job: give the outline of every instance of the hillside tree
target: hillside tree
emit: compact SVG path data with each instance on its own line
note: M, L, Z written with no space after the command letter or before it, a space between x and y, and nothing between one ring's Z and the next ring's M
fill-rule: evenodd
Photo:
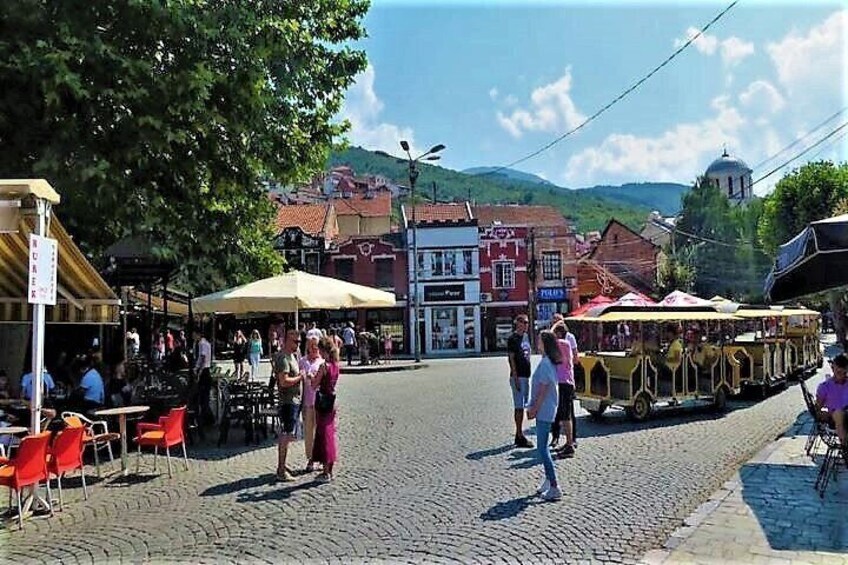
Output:
M180 265L178 282L189 291L202 292L278 272L282 262L272 248L273 211L259 180L270 177L284 183L303 178L323 166L330 147L346 129L336 118L346 90L366 64L365 54L349 45L364 36L362 21L369 4L363 0L315 0L307 3L264 0L114 0L45 2L41 0L7 0L0 7L0 175L13 178L44 177L55 186L64 199L56 211L87 255L96 258L104 248L126 235L142 235L155 243L155 253Z

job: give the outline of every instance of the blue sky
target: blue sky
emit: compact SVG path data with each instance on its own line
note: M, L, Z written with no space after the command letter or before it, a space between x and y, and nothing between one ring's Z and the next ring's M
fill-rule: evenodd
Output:
M444 142L443 165L458 169L486 165L504 165L531 153L581 122L670 55L692 32L716 16L729 2L643 3L606 0L589 4L572 2L430 1L374 0L364 23L370 37L361 43L368 55L369 67L349 92L343 114L354 126L348 137L352 144L399 154L398 139L407 138L420 150ZM723 145L754 167L848 104L845 67L848 62L848 10L839 2L790 3L742 1L657 75L575 135L515 168L537 174L563 186L575 187L649 180L691 183L722 150ZM848 120L848 110L794 148L755 170L755 179ZM847 159L848 137L835 138L808 153L807 157ZM779 178L779 173L755 187L762 194Z

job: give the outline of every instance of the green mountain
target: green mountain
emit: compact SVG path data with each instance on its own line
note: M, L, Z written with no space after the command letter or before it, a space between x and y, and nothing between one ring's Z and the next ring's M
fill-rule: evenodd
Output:
M526 181L544 185L552 185L554 184L537 175L520 171L514 169L497 167L475 167L462 170L462 173L476 176L480 175L484 175L492 177L500 177L504 179Z
M601 185L578 189L630 206L643 206L657 211L666 216L675 215L681 210L682 197L692 187L677 183L646 182L642 183L630 183L619 186ZM564 190L570 189L558 186L536 175L508 168L490 167L475 167L461 171L468 174L532 182L546 186L555 186Z
M569 190L549 185L497 175L483 175L475 176L437 166L421 163L419 167L420 174L417 183L417 199L432 199L434 184L436 197L440 201L469 200L479 203L516 203L554 206L571 220L577 231L601 230L612 216L635 229L641 229L650 211L650 207L629 202L625 203L585 190ZM371 152L358 147L330 154L327 165L331 167L342 165L350 166L358 175L370 174L381 175L403 185L408 185L408 170L406 162L381 152Z
M628 205L644 206L657 211L666 216L676 215L682 208L682 198L692 187L677 183L666 183L646 182L644 183L633 183L616 186L601 185L580 190L585 191Z

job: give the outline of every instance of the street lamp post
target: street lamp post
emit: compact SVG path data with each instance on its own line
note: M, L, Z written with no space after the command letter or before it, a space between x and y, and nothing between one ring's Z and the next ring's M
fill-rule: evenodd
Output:
M400 145L407 155L408 171L410 186L410 197L412 204L412 266L413 278L412 301L412 314L410 318L412 322L414 342L413 351L415 362L421 362L421 340L418 316L419 311L418 292L418 260L417 225L415 194L415 187L419 173L417 165L420 160L435 161L440 159L438 153L445 149L445 145L441 144L435 145L427 152L414 159L410 152L410 147L407 141L401 140Z

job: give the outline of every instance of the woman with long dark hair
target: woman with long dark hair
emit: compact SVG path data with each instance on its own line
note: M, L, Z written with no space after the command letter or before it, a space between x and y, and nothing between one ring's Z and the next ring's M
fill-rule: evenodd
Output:
M312 453L312 461L323 464L323 471L317 479L322 482L330 482L333 478L333 467L337 459L336 438L336 408L335 404L336 386L339 375L339 352L330 338L325 337L319 340L319 352L325 362L321 365L312 380L312 385L316 391L315 407L316 421L316 427L315 438Z
M552 425L555 419L558 405L558 383L556 366L563 362L556 336L549 330L543 330L540 335L543 351L543 358L532 375L531 388L531 398L528 410L528 420L536 419L537 449L545 471L545 478L537 492L544 499L548 501L555 501L561 499L561 492L558 486L553 460L548 443Z

